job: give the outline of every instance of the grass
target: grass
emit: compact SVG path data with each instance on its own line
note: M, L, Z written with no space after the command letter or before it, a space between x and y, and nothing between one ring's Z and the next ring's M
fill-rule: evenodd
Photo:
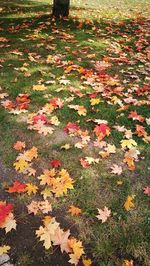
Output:
M42 216L38 215L34 217L28 215L26 205L33 200L41 198L41 196L9 195L4 191L6 187L11 185L13 181L20 178L17 173L11 172L15 159L18 154L12 147L17 140L25 141L28 149L35 145L38 149L39 156L34 166L39 176L44 169L50 168L50 160L59 159L75 181L73 190L65 197L58 198L50 197L53 208L53 215L66 230L70 228L72 234L83 242L86 255L91 258L94 266L121 266L124 260L133 260L136 266L146 266L150 263L148 254L149 242L148 230L150 221L148 208L149 196L143 193L143 188L148 186L148 180L149 170L148 166L149 150L149 144L143 141L143 137L139 137L134 134L136 124L143 125L148 135L150 131L145 121L141 123L128 117L129 113L136 110L138 114L145 118L149 118L148 93L137 94L136 89L148 85L149 80L148 73L148 34L150 2L145 0L104 1L72 1L69 20L54 21L50 16L51 4L49 0L19 1L0 1L1 18L0 23L0 38L7 38L6 42L0 39L0 65L1 69L0 82L1 92L9 93L7 99L15 100L19 93L29 93L31 102L28 109L28 113L37 112L53 98L60 97L64 102L64 106L54 111L60 122L52 135L43 136L34 131L27 128L27 114L21 113L14 116L0 104L0 157L8 175L6 180L1 180L0 192L6 200L14 203L16 216L18 225L17 230L5 236L2 231L0 245L8 243L11 247L10 256L15 265L29 266L42 265L68 265L68 257L61 254L58 250L45 251L35 236L35 231L41 223ZM133 138L138 144L137 149L141 152L135 171L130 171L123 161L124 153L121 149L120 141L125 138L123 133L112 127L115 125L123 126L133 132ZM105 138L107 142L116 146L117 152L106 158L101 158L98 153L101 149L94 147L93 142L96 138L93 132L95 125L94 119L107 120L111 130L111 135ZM85 148L79 149L73 145L80 139L65 134L63 128L70 122L78 123L82 130L88 130L91 140ZM104 60L111 64L106 73L112 78L107 81L103 78L97 86L97 93L95 89L94 80L96 62ZM103 209L105 205L113 212L107 222L102 224L96 217L98 208ZM99 163L84 169L79 162L80 158L87 156L101 159ZM136 195L134 200L135 208L129 212L125 211L124 204L128 195ZM68 213L68 208L72 204L82 209L82 215L78 217L72 216ZM87 111L86 116L79 116L78 111L68 108L70 104L84 106ZM110 168L114 162L123 167L123 173L119 176L111 173ZM96 93L95 98L100 99L100 104L92 106L90 102L89 93ZM42 83L48 88L44 91L33 91L32 86ZM38 184L35 177L21 176L21 180ZM81 97L70 91L70 86L78 89L85 95ZM48 54L56 57L58 61L47 63L46 61ZM124 99L128 100L131 96L139 104L125 103ZM127 109L119 111L119 101L122 101L122 105L129 105ZM72 147L68 150L61 149L67 142ZM82 67L89 74L89 78L80 72ZM69 85L61 84L60 80L69 80ZM106 91L99 90L106 86ZM26 234L27 239L23 240ZM68 67L72 68L70 72Z

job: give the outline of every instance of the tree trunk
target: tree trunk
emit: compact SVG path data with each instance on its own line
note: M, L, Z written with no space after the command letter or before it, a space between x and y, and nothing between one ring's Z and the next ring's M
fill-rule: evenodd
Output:
M54 0L53 7L53 15L56 17L66 17L70 14L69 13L70 0Z

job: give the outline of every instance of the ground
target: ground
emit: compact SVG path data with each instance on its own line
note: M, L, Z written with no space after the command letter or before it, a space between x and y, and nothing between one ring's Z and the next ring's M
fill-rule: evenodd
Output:
M146 266L150 264L149 255L149 212L148 208L150 191L148 178L149 174L148 160L150 155L149 146L150 137L149 98L149 72L150 68L149 55L149 20L150 2L145 0L104 1L71 1L70 17L56 21L51 15L51 4L49 0L20 1L14 0L4 1L0 0L0 7L1 16L0 23L0 200L0 248L7 244L10 248L8 254L13 265L30 266L40 265L63 266L70 265L69 257L73 252L79 265L110 266L114 265L131 266ZM56 240L50 235L53 245L45 250L44 243L36 234L46 216L54 217L59 224L54 236L60 228L65 232L69 229L71 234L67 240L71 251L67 253L60 250L61 244L55 246ZM17 226L7 233L4 229L8 214L1 211L3 204L13 204L13 210L9 213L13 213ZM51 205L52 211L34 213L29 211L29 205L35 201L39 202L47 200ZM15 191L9 190L16 180L25 187L21 192L18 187ZM70 245L72 238L76 241L81 241L78 251ZM55 168L56 175L41 176L46 169L51 170ZM68 212L71 205L79 208L77 214ZM47 183L42 184L43 178L47 178ZM67 170L60 176L62 168ZM31 183L31 192L27 185ZM98 209L102 215L98 217ZM17 141L21 141L16 148Z

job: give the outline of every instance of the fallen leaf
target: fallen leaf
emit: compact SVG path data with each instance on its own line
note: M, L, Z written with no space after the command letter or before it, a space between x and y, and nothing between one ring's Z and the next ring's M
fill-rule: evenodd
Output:
M129 194L124 204L124 208L128 211L129 211L136 206L134 204L133 202L134 196L131 196Z
M81 214L82 212L80 208L76 207L73 205L72 204L69 208L68 212L71 213L72 216L77 216Z
M103 223L107 221L108 217L110 217L111 213L111 209L110 211L105 205L104 210L100 209L98 209L98 215L95 217L99 218L97 219L102 221L102 223Z
M2 246L0 246L0 256L4 254L7 254L10 249L10 246L6 245L8 246L4 245Z

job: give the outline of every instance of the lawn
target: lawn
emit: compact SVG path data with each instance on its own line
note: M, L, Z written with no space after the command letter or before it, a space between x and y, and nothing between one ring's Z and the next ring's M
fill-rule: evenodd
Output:
M16 266L65 266L69 265L100 266L150 266L149 251L149 228L150 224L149 209L150 182L149 177L150 138L149 95L150 69L149 28L150 2L145 0L116 0L72 1L69 19L61 19L57 21L51 17L51 1L45 0L12 0L4 1L0 0L0 10L1 14L0 23L0 262L2 256L7 253L12 264Z

